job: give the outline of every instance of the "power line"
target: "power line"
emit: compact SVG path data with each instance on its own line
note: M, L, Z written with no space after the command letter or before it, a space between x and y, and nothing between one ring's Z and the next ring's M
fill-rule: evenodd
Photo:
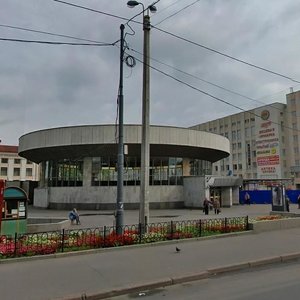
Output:
M116 44L114 43L101 43L103 44L95 43L80 43L62 42L49 41L33 40L18 39L6 38L1 38L0 36L0 40L3 41L13 42L30 43L46 44L53 45L63 45L82 46L113 46Z
M238 62L245 64L249 66L278 76L292 81L298 83L300 83L300 81L299 81L288 76L259 66L237 58L219 51L195 42L183 37L179 36L175 34L151 25L151 27L159 31L164 33L181 40L199 47L203 48L207 50L218 54L231 59Z
M241 59L236 58L232 56L211 48L190 40L186 38L179 36L175 34L159 28L153 25L151 25L151 27L159 31L164 33L181 40L194 45L215 53L231 59L249 66L269 73L289 80L293 82L300 83L300 81L296 80L289 76L270 70L259 66L248 62ZM128 21L130 19L122 17L112 14L97 10L82 6L74 4L69 2L58 0L51 0L53 1L64 4L83 9L97 13L124 20ZM143 24L140 22L132 20L132 22L138 23L139 24Z
M149 58L154 61L170 68L179 72L183 74L191 77L198 80L206 83L213 86L233 94L247 99L273 108L280 110L276 107L258 100L242 94L229 89L217 84L211 82L194 75L187 72L179 69L168 64L160 61L152 57ZM135 53L139 53L137 54L143 55L142 53L138 51L131 48L129 48L129 50L134 52Z
M48 35L53 36L68 38L78 40L90 42L95 43L104 44L103 42L82 38L72 36L68 35L55 33L44 31L38 30L22 27L10 25L4 24L0 24L0 27L14 29L31 32Z
M101 14L112 17L120 19L126 21L128 21L128 18L123 17L119 16L109 13L107 13L103 11L98 10L83 6L75 4L70 2L58 0L52 0L52 1L64 4L70 6L82 9L93 12Z
M193 2L188 5L187 5L176 12L165 18L159 22L154 25L155 26L156 26L160 24L170 18L178 14L184 10L190 7L200 1L202 0L197 0Z
M149 66L150 68L184 85L205 95L218 101L228 105L237 109L243 112L248 112L248 113L257 117L261 118L261 116L250 110L246 110L223 99L213 95L200 89L173 76L157 68L150 65ZM272 123L283 127L284 128L299 132L300 132L300 130L287 126L283 125L280 123L273 121L271 121ZM137 58L134 58L138 61L143 64L143 62Z

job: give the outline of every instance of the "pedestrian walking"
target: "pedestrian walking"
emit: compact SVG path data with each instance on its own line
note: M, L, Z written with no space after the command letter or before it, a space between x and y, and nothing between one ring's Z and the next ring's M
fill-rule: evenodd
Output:
M213 204L214 212L215 214L219 214L220 212L220 201L218 199L214 199Z
M211 206L211 201L209 201L206 197L203 203L203 210L206 216L207 215L209 214L210 204Z
M251 200L250 196L248 192L246 192L245 197L245 204L251 205L250 204L250 200Z

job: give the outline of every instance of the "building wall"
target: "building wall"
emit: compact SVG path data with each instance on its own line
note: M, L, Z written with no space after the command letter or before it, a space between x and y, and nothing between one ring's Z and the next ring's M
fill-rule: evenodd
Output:
M18 146L12 146L0 145L0 179L11 182L22 181L39 181L39 165L27 160L27 159L23 158L18 155Z
M230 156L213 164L213 175L222 176L231 175L240 176L245 179L284 178L294 179L295 185L288 186L292 188L300 187L300 103L300 90L286 95L286 104L282 103L275 103L215 120L193 126L192 129L202 130L222 135L228 138L230 142ZM261 114L264 110L270 113L269 120L271 123L268 128L274 130L275 136L271 137L264 136ZM258 153L259 150L265 151L267 157L265 161L266 166L263 166L264 157L263 152ZM261 142L267 147L258 150L257 145ZM272 137L278 139L276 143L271 142ZM277 163L273 160L278 154Z
M105 209L114 210L116 206L117 187L59 187L39 188L35 189L34 206L43 208L70 209L74 207L80 209ZM183 201L183 186L149 186L149 194L150 208L181 208L184 206ZM124 195L124 205L125 209L135 209L139 208L140 190L140 186L126 186L123 191Z

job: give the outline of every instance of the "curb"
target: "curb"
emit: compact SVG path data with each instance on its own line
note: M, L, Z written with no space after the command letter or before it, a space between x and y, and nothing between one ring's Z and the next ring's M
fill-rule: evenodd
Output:
M197 273L185 274L185 275L167 278L161 278L156 281L137 284L110 290L108 291L102 291L92 294L83 294L79 296L71 296L62 298L58 298L55 300L80 300L84 299L95 300L105 299L118 296L127 294L141 292L139 293L145 292L150 289L160 288L168 286L190 282L205 279L211 278L215 276L238 271L256 268L272 264L285 263L291 261L300 259L300 252L295 253L284 254L279 256L269 257L257 260L247 262L243 262L235 264L222 266Z
M117 247L112 247L91 249L78 251L63 252L59 252L51 254L40 255L11 258L0 259L0 264L6 264L18 262L23 262L37 260L42 260L60 258L64 258L70 256L76 256L94 254L110 251L120 251L141 248L148 247L152 247L159 246L167 244L174 244L191 242L208 240L211 239L215 239L233 237L241 235L253 234L255 233L251 230L247 231L239 232L225 233L216 235L200 237L183 239L176 239L157 242L150 243L129 245Z

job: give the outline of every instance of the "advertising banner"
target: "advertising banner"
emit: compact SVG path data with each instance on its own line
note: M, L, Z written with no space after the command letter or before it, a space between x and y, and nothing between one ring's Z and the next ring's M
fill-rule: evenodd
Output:
M269 178L274 179L282 177L280 165L280 155L279 132L279 124L278 111L268 107L268 109L263 108L256 110L256 152L257 170L258 178Z

